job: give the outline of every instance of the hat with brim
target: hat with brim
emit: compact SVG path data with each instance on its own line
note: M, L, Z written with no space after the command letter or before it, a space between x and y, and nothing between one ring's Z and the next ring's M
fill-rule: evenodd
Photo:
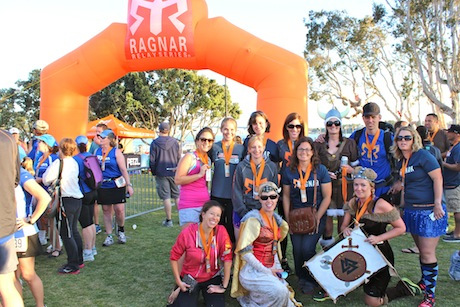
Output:
M372 116L379 115L380 113L380 108L377 103L371 102L369 102L363 106L363 116Z
M82 144L86 145L88 143L88 139L87 137L83 135L79 135L75 140L76 144L79 145L77 144Z
M102 138L105 138L109 136L111 134L115 135L113 131L109 129L105 130L98 135Z
M12 134L19 134L20 132L18 128L13 127L9 129L9 133Z
M43 134L45 135L37 136L36 137L37 139L43 142L49 146L49 147L53 147L56 146L56 141L54 137L52 135L48 134Z
M452 132L458 134L460 134L460 125L454 124L452 124L447 131L448 132Z

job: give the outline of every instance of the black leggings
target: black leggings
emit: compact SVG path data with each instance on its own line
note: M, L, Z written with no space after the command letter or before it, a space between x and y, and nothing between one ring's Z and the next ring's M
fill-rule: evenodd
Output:
M198 306L199 292L201 292L204 298L205 304L208 307L216 307L225 306L225 293L213 293L211 294L207 292L208 285L220 285L222 280L220 276L218 276L204 282L198 283L195 289L192 293L179 291L180 292L174 303L167 306L180 307L193 307Z
M82 248L82 240L77 225L82 205L82 200L70 197L63 197L62 200L65 211L66 217L64 217L60 226L60 233L68 258L68 265L75 269L79 269L79 265L83 263Z
M97 199L97 191L95 190L84 194L84 196L82 200L82 207L79 218L79 221L82 228L85 228L95 223L93 222L94 212L94 206Z

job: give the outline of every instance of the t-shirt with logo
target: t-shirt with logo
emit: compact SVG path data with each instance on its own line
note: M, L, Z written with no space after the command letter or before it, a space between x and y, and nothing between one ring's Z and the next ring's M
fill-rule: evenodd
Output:
M212 180L212 184L211 195L220 198L231 199L232 195L232 186L233 176L235 171L238 164L243 158L244 145L238 144L235 143L229 163L230 172L230 176L226 177L225 174L225 160L224 153L222 147L222 142L218 142L213 145L210 155L211 160L214 164L214 172Z
M305 207L309 207L313 206L314 197L314 174L313 170L312 170L308 179L306 182L306 186L307 202L302 203L301 199L300 184L300 176L297 169L292 171L291 168L286 168L282 177L282 184L290 187L290 199L293 209ZM332 182L327 170L324 165L320 164L316 169L317 175L316 184L317 188L317 195L316 206L318 207L324 197L322 197L321 184ZM306 172L303 172L304 177Z
M24 218L29 216L33 214L33 209L31 200L32 198L30 194L25 190L23 190L24 184L29 180L35 180L33 176L28 172L21 167L20 178L20 185L16 186L15 192L17 208L17 218ZM38 233L38 228L36 224L28 225L24 226L21 230L19 230L14 234L15 238L19 238L33 235Z
M431 153L422 149L413 153L409 161L405 171L404 190L404 195L405 209L427 209L427 207L412 207L414 205L434 204L434 191L433 182L428 173L436 169L440 168L438 163ZM402 166L402 160L397 164L399 170Z
M447 187L452 188L457 187L460 183L460 172L451 170L446 167L445 166L443 170L443 174L444 186ZM446 163L449 164L459 164L460 162L460 143L458 143L454 146L453 146L451 150L447 152L446 157Z
M365 128L359 139L357 143L358 149L358 158L361 166L363 167L370 168L376 172L377 176L376 181L375 179L376 184L384 182L387 177L391 174L391 166L389 161L387 155L384 142L384 131L380 129L379 137L371 153L366 146L366 128ZM385 193L389 190L390 186L385 187L376 189L376 197L377 197ZM368 135L369 143L373 143L374 135ZM350 139L354 139L355 130L350 137Z

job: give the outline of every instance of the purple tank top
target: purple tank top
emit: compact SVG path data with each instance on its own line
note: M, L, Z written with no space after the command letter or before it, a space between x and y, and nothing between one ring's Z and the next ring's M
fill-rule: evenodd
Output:
M197 208L202 207L204 203L210 199L206 181L205 175L194 182L180 186L180 194L178 206L178 209ZM196 153L193 153L195 160L195 165L188 173L188 175L193 175L199 173L201 169L201 162L197 157Z

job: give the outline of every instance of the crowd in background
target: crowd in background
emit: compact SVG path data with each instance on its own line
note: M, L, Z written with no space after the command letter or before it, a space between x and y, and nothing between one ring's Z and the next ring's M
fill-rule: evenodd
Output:
M363 107L364 128L354 131L347 139L342 132L342 121L345 115L334 108L324 115L325 133L314 140L306 135L305 124L299 113L291 113L286 117L282 130L283 138L276 143L266 135L270 130L270 121L262 111L253 112L248 121L248 135L242 143L237 141L237 122L231 118L223 119L220 128L223 140L216 142L212 129L205 127L196 134L194 151L181 155L180 143L169 135L170 127L166 121L159 126L159 137L152 142L150 150L150 170L155 178L157 192L164 205L165 214L164 227L174 227L170 208L176 203L182 230L171 250L170 258L173 275L177 287L168 298L168 304L175 306L190 306L197 303L200 291L208 306L224 306L227 287L242 306L295 306L300 304L294 299L294 292L285 279L288 274L296 274L299 292L312 295L317 302L329 299L327 289L323 289L303 265L315 255L318 242L324 248L334 243L333 219L337 219L336 235L347 237L359 222L368 235L366 241L377 246L389 261L397 267L389 240L406 232L412 235L415 245L402 251L419 255L421 276L417 283L403 277L394 288L387 288L390 278L388 267L373 276L363 289L365 304L379 306L399 297L414 293L424 295L419 307L434 306L438 271L436 248L441 237L444 242L460 242L460 125L451 125L447 131L440 129L437 114L426 115L424 126L414 127L409 123L401 121L392 126L382 121L379 105L371 102ZM7 132L1 130L2 152L11 147L11 151L2 155L2 192L6 200L1 209L11 217L3 219L0 228L1 247L0 290L5 306L11 302L20 307L22 288L19 278L27 282L38 306L45 306L43 285L34 268L35 257L41 254L43 245L50 257L61 257L63 245L68 259L57 271L61 274L78 274L87 261L94 261L97 254L96 234L101 232L98 204L102 207L105 235L103 246L108 247L115 243L112 219L115 213L117 244L127 243L124 226L126 198L134 194L123 153L119 148L116 134L104 124L97 125L96 134L90 148L87 136L79 136L74 140L66 137L58 143L48 132L49 128L45 121L38 119L33 126L34 137L27 145L19 139L19 129L12 128ZM87 158L96 156L103 178L99 187L93 187L86 180ZM63 213L56 218L46 213L50 197L48 192L59 182ZM453 213L455 223L453 231L447 234L447 212ZM293 270L288 262L287 247L289 240L292 244ZM23 242L22 249L18 249L18 242ZM15 160L22 163L21 170ZM17 213L13 210L16 201Z

